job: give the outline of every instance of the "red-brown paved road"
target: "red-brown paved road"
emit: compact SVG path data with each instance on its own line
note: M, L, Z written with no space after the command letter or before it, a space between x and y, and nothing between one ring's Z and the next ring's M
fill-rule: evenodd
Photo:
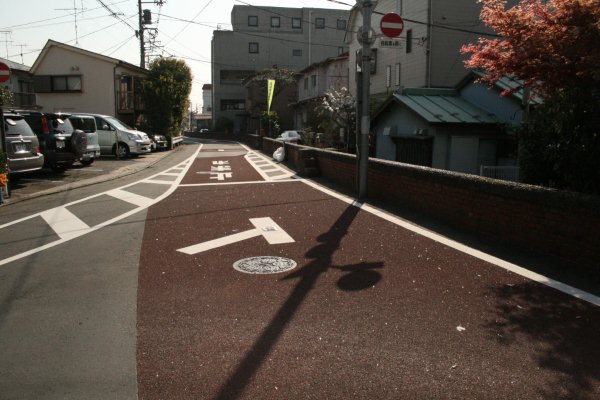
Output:
M212 161L231 161L232 177L219 185L182 187L164 202L149 208L139 271L138 313L138 388L141 399L600 399L599 308L418 235L313 188L300 181L232 184L241 181L261 180L244 158L218 156L198 159L183 183L195 181ZM254 229L250 219L266 217L270 218L295 240L291 243L269 244L261 235L192 255L176 251L181 248ZM236 261L253 256L280 256L296 261L297 267L287 273L255 275L239 272L232 267Z

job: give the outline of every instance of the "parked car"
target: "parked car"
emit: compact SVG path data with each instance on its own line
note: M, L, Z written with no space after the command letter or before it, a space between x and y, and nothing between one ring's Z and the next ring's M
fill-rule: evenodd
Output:
M302 133L301 131L291 130L286 130L278 136L275 140L284 142L295 143L301 143L302 141Z
M151 150L153 151L160 150L164 150L168 149L168 143L167 139L164 135L152 134L151 134L147 136L149 136L151 143Z
M151 141L146 133L133 129L123 122L112 116L98 114L78 113L75 115L87 115L95 118L101 154L107 155L114 154L121 158L131 155L135 156L151 152Z
M44 113L36 111L19 111L36 135L39 141L41 152L43 153L45 165L56 171L62 171L69 167L85 153L87 142L85 133L81 131L77 131L67 119L70 114L56 113Z
M95 159L99 158L101 154L95 118L91 116L83 115L70 115L68 119L75 129L85 132L87 140L85 152L84 152L79 160L83 165L91 165Z
M200 129L200 133L209 133L209 129L205 128L201 128L203 129Z
M5 137L6 135L5 146L9 173L13 174L40 170L44 164L44 156L41 152L39 142L37 137L22 115L11 113L4 113Z

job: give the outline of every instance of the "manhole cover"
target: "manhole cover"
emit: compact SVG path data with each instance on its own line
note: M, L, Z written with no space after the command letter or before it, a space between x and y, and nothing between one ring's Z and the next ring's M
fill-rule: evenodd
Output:
M238 271L251 274L273 274L288 271L296 267L297 263L290 259L272 256L261 256L259 257L252 257L240 260L234 263L233 266Z

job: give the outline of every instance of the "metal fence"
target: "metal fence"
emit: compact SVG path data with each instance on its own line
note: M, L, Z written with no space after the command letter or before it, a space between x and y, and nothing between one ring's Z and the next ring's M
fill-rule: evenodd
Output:
M483 164L480 168L480 176L501 180L519 182L519 166L483 166Z

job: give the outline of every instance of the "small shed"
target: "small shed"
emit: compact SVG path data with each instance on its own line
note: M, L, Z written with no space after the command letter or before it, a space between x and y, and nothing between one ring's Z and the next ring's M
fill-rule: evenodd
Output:
M372 129L375 134L375 156L379 158L465 173L478 174L482 165L497 165L502 142L508 138L504 131L504 125L495 115L487 112L460 96L458 91L453 89L425 88L406 88L390 96L373 116Z

